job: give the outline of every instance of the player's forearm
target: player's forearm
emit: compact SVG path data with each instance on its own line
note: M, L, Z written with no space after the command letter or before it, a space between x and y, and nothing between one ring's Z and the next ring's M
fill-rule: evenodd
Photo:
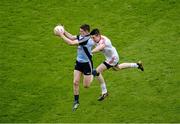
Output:
M105 47L105 45L103 44L99 46L98 46L92 50L92 53L95 53L100 51L104 49Z
M63 36L60 37L68 44L71 45L78 45L79 43L77 41L68 39L67 37L63 35Z
M66 37L72 40L75 40L77 38L65 30L64 33Z
M90 52L95 53L96 53L100 51L97 47L95 48Z

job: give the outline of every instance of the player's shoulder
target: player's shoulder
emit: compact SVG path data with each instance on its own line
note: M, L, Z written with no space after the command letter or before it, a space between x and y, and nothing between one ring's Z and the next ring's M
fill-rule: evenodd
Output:
M92 38L89 38L88 41L89 44L95 45L95 44Z
M110 40L106 37L107 36L102 35L101 36L100 44L104 44Z
M101 35L101 39L104 40L110 40L107 36Z
M83 41L81 42L85 41L87 41L91 38L90 37L89 35L85 36L77 35L78 42L79 41Z

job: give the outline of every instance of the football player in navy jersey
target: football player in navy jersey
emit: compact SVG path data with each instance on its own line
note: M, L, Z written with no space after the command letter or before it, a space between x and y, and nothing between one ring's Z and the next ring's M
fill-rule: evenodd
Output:
M64 32L58 32L57 35L61 37L67 44L77 46L77 53L76 62L74 70L73 88L74 92L74 98L73 111L74 111L78 108L79 104L79 84L81 76L83 76L83 84L85 88L88 88L90 85L93 79L92 72L93 66L92 59L92 55L91 51L93 46L94 46L94 43L90 37L90 27L88 24L84 24L80 26L80 30L79 35L73 35L69 33L69 32L64 29Z

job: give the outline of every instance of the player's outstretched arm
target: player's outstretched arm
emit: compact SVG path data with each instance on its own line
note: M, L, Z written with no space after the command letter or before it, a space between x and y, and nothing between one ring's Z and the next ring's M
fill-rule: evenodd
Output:
M67 31L65 29L64 31L64 35L71 40L76 40L78 38L74 35L73 35Z
M61 32L59 32L58 35L59 36L68 44L71 45L79 45L79 44L78 40L72 40L68 38Z

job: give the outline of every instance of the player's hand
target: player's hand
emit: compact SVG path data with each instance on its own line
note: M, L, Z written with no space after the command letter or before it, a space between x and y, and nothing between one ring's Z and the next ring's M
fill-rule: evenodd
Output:
M58 25L63 27L65 31L65 26L62 24L58 24L57 27Z
M64 27L63 26L59 24L60 25L57 25L54 29L54 34L58 36L60 36L64 35Z
M58 36L63 37L64 36L64 32L59 31L57 34Z

